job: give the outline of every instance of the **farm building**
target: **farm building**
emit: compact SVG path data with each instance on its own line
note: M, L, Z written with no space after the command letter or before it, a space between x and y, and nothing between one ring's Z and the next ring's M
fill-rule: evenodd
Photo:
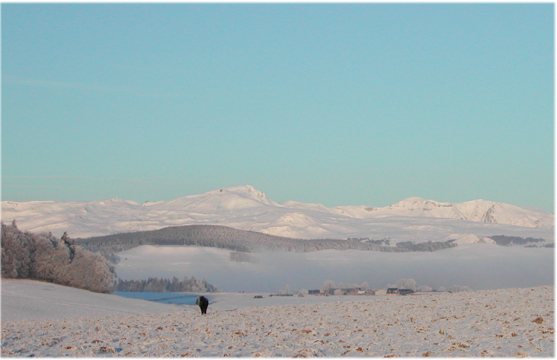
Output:
M399 293L398 288L388 288L386 292L386 295L398 295Z

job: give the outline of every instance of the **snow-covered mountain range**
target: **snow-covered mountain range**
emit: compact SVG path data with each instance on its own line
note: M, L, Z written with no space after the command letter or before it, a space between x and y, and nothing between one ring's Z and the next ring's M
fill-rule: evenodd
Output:
M170 226L200 224L224 225L243 230L251 230L276 235L299 238L367 238L376 239L389 238L399 241L437 241L474 235L479 239L491 235L507 235L553 239L554 214L537 209L529 209L507 204L483 200L477 200L460 203L445 203L413 197L385 207L351 206L326 207L320 204L310 204L291 201L280 204L271 200L262 192L249 185L214 190L203 194L182 197L167 201L139 203L115 198L88 202L37 201L25 202L2 201L2 221L10 222L15 218L20 229L35 232L51 232L59 237L66 230L73 238L95 236L134 231L152 230Z

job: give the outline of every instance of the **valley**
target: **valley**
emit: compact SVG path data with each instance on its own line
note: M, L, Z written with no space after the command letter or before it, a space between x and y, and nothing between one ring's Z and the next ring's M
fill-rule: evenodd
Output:
M281 204L268 199L266 195L250 186L240 186L164 201L143 203L114 199L89 202L2 202L2 221L16 219L18 227L23 231L49 232L58 237L66 230L84 248L102 253L117 262L116 273L123 280L134 280L152 277L194 276L227 291L278 291L287 285L292 289L319 288L326 279L342 283L369 283L372 288L381 288L400 279L414 278L418 284L432 287L462 285L474 290L547 285L554 284L554 241L553 214L535 210L481 200L457 204L410 198L388 207L348 206L329 208L319 204L307 204L291 201Z

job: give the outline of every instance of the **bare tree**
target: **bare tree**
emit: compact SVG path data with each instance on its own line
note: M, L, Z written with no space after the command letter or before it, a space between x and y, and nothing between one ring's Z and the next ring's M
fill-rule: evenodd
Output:
M286 295L290 294L290 288L288 284L287 284L284 289L283 292L283 294L287 294Z
M331 289L333 289L335 285L333 280L328 280L324 282L322 288L323 291L328 294L329 293Z
M413 279L401 279L397 281L396 286L401 289L410 289L415 291L417 285L415 280Z

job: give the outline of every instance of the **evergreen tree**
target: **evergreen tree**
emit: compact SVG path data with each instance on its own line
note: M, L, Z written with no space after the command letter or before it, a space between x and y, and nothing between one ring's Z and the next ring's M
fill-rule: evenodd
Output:
M141 280L125 280L119 279L114 282L115 290L118 291L141 292L219 292L218 288L208 283L205 279L201 280L196 279L193 277L189 278L185 277L184 281L180 281L176 276L172 280L163 278L150 278Z

